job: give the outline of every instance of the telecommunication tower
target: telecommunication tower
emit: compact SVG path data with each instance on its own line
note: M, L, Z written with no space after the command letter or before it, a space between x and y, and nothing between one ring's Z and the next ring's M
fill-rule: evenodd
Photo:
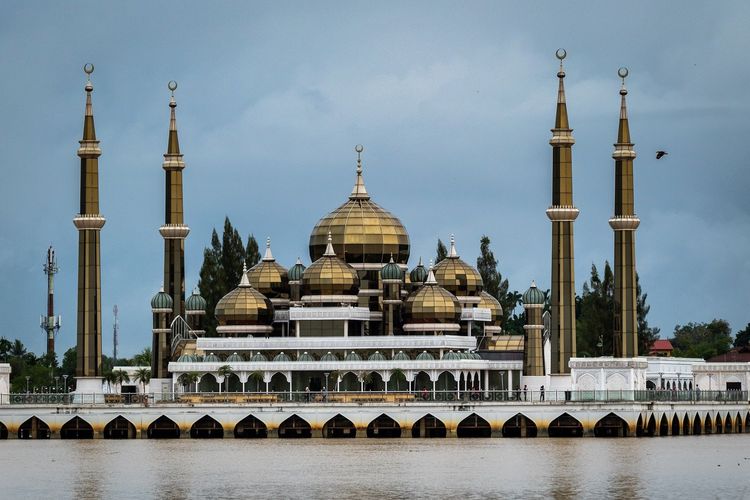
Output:
M47 276L48 280L47 309L47 314L40 317L40 326L47 336L47 354L55 353L55 338L61 326L61 316L55 316L54 311L54 276L59 270L56 263L55 252L52 246L50 246L47 255L47 261L43 268L44 272Z
M118 316L118 306L114 304L113 311L114 318L113 327L113 363L116 363L117 359L118 345L119 323Z

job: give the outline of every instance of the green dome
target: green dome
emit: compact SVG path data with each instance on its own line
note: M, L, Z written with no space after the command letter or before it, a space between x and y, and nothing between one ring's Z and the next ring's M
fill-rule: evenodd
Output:
M391 255L390 261L381 269L380 273L382 280L403 280L403 272L401 268L395 263Z
M423 351L423 352L418 355L417 355L416 359L419 360L434 360L434 356L426 351Z
M241 355L237 354L239 353L234 352L233 354L228 357L227 357L226 361L229 362L243 362L244 360Z
M301 281L304 272L306 268L298 257L297 261L293 267L289 269L288 273L288 277L289 281Z
M316 360L311 355L306 352L302 353L304 354L299 355L297 361L304 362L312 362Z
M419 263L410 273L410 279L413 285L417 286L416 285L424 283L426 281L428 274L427 270L422 263L421 256L419 262Z
M267 362L268 360L266 356L259 351L250 358L251 363L252 362Z
M204 362L219 362L221 361L220 358L213 353L209 353L211 354L204 356L203 361Z
M451 350L448 352L443 354L442 360L458 360L463 358L457 353Z
M533 280L531 286L523 295L522 298L524 305L543 305L545 302L545 296L543 292L537 288L535 283Z
M407 361L410 360L409 356L402 351L399 351L393 358L393 360L403 361Z
M165 292L162 288L151 300L151 306L152 310L167 310L171 311L173 306L173 301L170 295Z
M483 359L480 354L476 352L472 352L471 354L470 352L471 358L471 359L480 360L482 360Z
M194 362L197 360L195 356L188 354L182 354L177 360L177 362Z
M192 311L197 312L205 312L207 305L206 300L199 294L197 290L194 290L192 294L185 302L185 308L186 312Z
M374 352L374 353L369 356L368 360L371 361L385 361L386 357L382 354L377 351Z
M329 351L324 355L320 358L320 361L329 362L333 361L337 361L339 360L337 356Z
M289 362L291 361L290 357L283 352L281 352L275 356L273 360L275 362Z
M356 352L352 351L350 353L346 355L345 360L348 361L361 361L361 358Z

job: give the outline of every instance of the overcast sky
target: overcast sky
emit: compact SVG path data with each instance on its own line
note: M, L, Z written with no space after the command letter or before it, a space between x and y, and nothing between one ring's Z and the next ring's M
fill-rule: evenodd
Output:
M163 222L163 161L168 128L168 80L177 80L178 126L184 159L185 213L191 232L186 242L187 291L196 285L204 247L227 214L245 236L272 237L275 258L289 268L299 255L309 265L308 236L318 219L346 200L355 178L355 144L364 143L364 180L374 200L402 219L412 240L410 265L434 255L436 239L455 234L460 255L475 264L480 236L487 234L512 289L524 291L532 279L549 288L551 228L545 213L551 194L551 137L557 87L555 49L565 47L569 117L574 133L574 199L581 212L575 224L577 290L588 276L591 264L613 259L613 234L607 222L613 211L613 151L619 108L617 67L627 66L631 131L638 157L635 162L636 210L642 221L637 234L637 266L651 307L650 323L669 336L677 323L726 318L736 332L750 321L750 217L748 157L748 65L750 2L621 2L221 2L3 2L0 8L0 204L1 336L20 339L39 354L46 344L37 322L46 305L43 265L48 244L56 246L60 270L56 278L57 312L63 316L57 352L76 344L77 232L70 220L78 210L79 160L76 155L85 106L83 63L94 62L94 113L102 154L100 161L101 211L108 221L101 234L103 351L112 355L112 305L120 306L121 355L130 355L151 344L150 298L161 286L163 241L157 230ZM655 150L666 149L670 155L656 162Z

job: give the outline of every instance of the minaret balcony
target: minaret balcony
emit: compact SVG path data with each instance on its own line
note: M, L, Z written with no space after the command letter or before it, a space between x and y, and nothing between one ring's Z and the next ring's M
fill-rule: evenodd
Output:
M618 143L614 145L615 149L611 157L616 160L631 159L631 160L636 158L636 154L633 148L633 143Z
M550 129L553 135L549 142L550 146L571 146L576 143L572 135L572 129Z
M81 158L97 158L101 155L101 151L98 140L81 140L79 142L80 146L76 154Z
M574 206L550 206L546 211L548 218L552 221L575 221L579 214L579 210Z
M177 169L181 170L185 168L185 164L182 158L184 156L181 154L165 154L164 157L165 159L162 165L163 169L168 170L173 170Z
M106 220L102 215L98 214L77 214L73 221L74 224L79 231L86 230L93 230L97 231L102 229L105 224Z
M638 227L640 223L640 219L636 216L616 216L609 219L609 224L613 230L618 231L635 231Z
M159 230L160 233L164 239L185 239L188 235L190 231L189 227L183 224L165 224L160 227Z

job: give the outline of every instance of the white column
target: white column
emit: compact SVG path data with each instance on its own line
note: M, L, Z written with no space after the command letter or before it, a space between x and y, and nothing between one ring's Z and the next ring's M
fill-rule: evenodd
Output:
M507 370L507 387L508 391L510 391L512 390L512 370L508 369L510 370ZM510 392L509 393L510 396Z
M296 337L300 337L300 322L301 321L297 320L295 322L295 333Z
M344 321L344 337L348 337L348 320L346 321Z
M489 372L488 370L484 370L484 391L487 393L489 389Z

